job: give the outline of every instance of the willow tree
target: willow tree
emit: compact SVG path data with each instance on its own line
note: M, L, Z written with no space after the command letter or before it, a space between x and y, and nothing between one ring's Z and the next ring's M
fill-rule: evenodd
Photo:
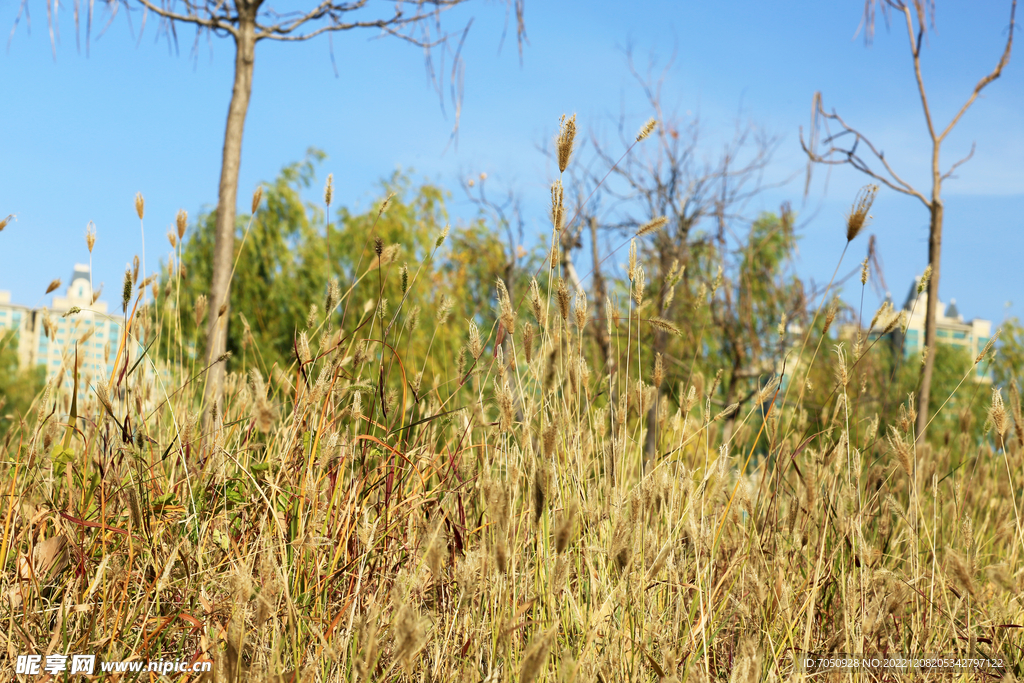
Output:
M905 21L917 91L923 111L931 148L927 187L920 189L907 181L878 147L836 113L825 111L820 92L814 94L812 126L809 139L805 141L801 130L801 145L808 158L808 186L814 164L837 165L848 164L891 190L918 199L929 212L928 262L931 274L927 287L927 303L925 329L925 358L919 383L916 437L923 440L929 420L929 404L932 382L937 334L937 308L939 291L944 205L941 195L944 181L950 178L955 170L973 156L974 145L968 154L944 170L940 162L940 154L943 143L985 87L998 78L1010 60L1015 24L1016 0L1012 0L1005 46L993 70L978 81L961 106L943 128L936 123L928 97L922 72L921 55L928 26L934 27L934 0L866 0L864 22L867 28L866 37L870 40L874 23L876 3L888 18L888 12L893 11ZM819 129L825 127L826 137L820 138ZM829 129L830 125L839 128L834 134Z
M145 14L151 12L161 18L161 30L173 38L179 25L195 26L197 42L203 34L231 38L235 48L234 77L224 136L217 208L209 303L210 308L206 352L207 363L213 364L206 383L205 400L207 407L212 406L222 393L224 365L215 361L225 352L230 302L231 277L234 254L237 191L244 127L252 89L257 44L262 41L301 42L322 35L357 29L374 29L422 48L426 55L429 74L438 74L437 84L439 93L441 73L433 70L430 59L432 49L447 46L449 35L440 28L441 14L469 0L395 0L387 13L378 16L367 0L340 2L327 0L303 10L278 12L263 0L122 0L140 4ZM523 0L505 0L510 15L514 12L520 46L524 37ZM461 84L459 51L453 50L451 79L456 86ZM457 87L452 89L457 99Z

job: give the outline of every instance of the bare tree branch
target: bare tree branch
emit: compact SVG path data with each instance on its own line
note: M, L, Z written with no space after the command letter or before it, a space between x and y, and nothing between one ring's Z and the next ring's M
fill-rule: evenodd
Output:
M943 140L954 127L966 111L973 103L983 88L993 81L1000 77L1003 69L1009 61L1011 53L1015 24L1015 18L1016 0L1013 0L1011 7L1009 28L1006 46L1000 59L994 70L977 83L970 96L939 137L939 141Z
M972 158L975 151L975 143L972 142L971 150L967 155L953 164L945 174L941 176L941 180L953 177L953 174L956 168L970 160Z
M810 143L804 140L802 126L799 135L801 147L808 156L808 183L805 187L805 195L809 189L810 174L814 164L833 166L847 164L894 190L903 194L915 197L930 207L930 200L896 173L885 158L884 152L880 151L865 136L848 124L835 112L829 113L824 110L820 93L815 93L814 98L815 111L812 121ZM816 152L819 122L823 122L828 133L827 124L829 120L838 122L843 131L834 135L829 135L821 142L830 146L822 153ZM865 160L857 154L857 147L862 141L871 153L883 166L888 175L884 175L873 170ZM854 144L847 148L834 145L834 141L845 135L854 135Z

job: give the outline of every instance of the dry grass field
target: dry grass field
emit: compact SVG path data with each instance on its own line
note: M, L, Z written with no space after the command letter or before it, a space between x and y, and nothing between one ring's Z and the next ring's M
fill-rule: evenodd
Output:
M934 419L954 426L927 442L914 438L916 405L880 359L889 351L877 336L903 324L897 311L882 310L868 332L841 340L832 290L807 303L805 325L780 328L764 345L785 345L784 364L750 380L752 395L735 405L722 402L722 372L695 362L714 331L700 314L721 294L722 276L694 274L671 320L652 310L650 267L632 250L626 275L598 310L592 293L571 291L557 249L512 297L502 281L482 283L496 305L473 321L454 318L447 298L432 310L408 310L407 293L431 289L431 262L405 264L371 228L359 279L332 283L295 332L291 364L270 369L233 357L221 408L204 410L202 362L156 348L183 349L181 316L203 319L216 311L165 305L177 281L125 277L123 334L114 377L82 377L71 357L64 370L83 385L84 401L49 384L0 444L3 671L13 672L17 654L90 653L104 659L212 661L209 675L96 674L92 680L341 681L783 681L803 676L803 653L940 654L1002 662L1000 667L942 673L948 681L1021 677L1024 433L1018 396L973 383L973 365ZM687 357L651 357L653 335L696 338ZM935 679L939 673L896 674L878 669L862 680ZM988 409L986 430L957 408L967 400ZM856 237L863 201L835 234ZM623 245L641 241L661 226L649 224ZM382 295L385 280L403 294L387 303ZM415 330L431 339L425 347L405 343ZM608 362L598 352L598 337L610 339ZM171 340L144 353L138 340ZM45 680L6 672L4 680ZM973 363L990 362L992 343ZM449 248L440 232L433 251ZM653 429L653 458L644 448Z

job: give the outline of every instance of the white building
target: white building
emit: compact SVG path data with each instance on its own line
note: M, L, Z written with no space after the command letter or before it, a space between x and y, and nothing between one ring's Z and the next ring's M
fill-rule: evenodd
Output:
M53 296L52 307L35 309L10 302L10 292L0 290L0 337L14 331L21 367L45 365L47 381L63 373L62 386L68 389L73 387L73 367L77 342L80 378L79 397L84 398L92 378L110 379L117 352L122 321L122 317L108 315L106 302L94 301L89 265L76 264L64 296Z
M991 321L976 318L966 322L958 310L955 299L951 299L947 306L939 300L937 307L936 333L937 343L964 348L974 360L980 354L991 337ZM906 357L918 355L923 351L925 336L925 323L928 301L927 290L918 294L919 276L912 285L903 308L908 314L908 325L902 340L896 340L901 344ZM976 381L988 383L992 382L987 362L976 365Z

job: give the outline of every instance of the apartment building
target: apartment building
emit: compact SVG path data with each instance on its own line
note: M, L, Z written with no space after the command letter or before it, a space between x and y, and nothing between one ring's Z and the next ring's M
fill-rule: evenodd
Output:
M11 303L10 292L0 290L0 338L13 331L21 367L45 366L47 381L60 375L62 386L70 390L73 386L73 366L77 346L79 369L83 380L98 377L109 378L112 372L123 318L119 315L109 315L106 302L94 301L94 294L88 265L76 264L63 296L55 295L49 307L35 308ZM79 394L84 398L89 382L81 381Z

